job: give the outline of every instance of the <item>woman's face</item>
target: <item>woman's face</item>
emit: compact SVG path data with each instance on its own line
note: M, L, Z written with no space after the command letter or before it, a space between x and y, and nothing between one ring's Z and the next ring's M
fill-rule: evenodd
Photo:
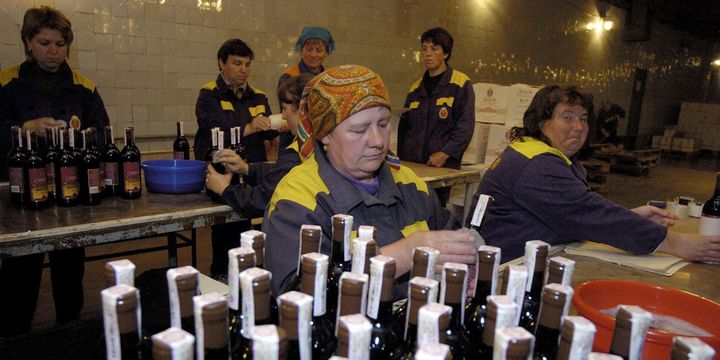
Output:
M301 52L301 56L303 61L307 66L313 70L319 70L323 64L324 59L329 55L324 42L318 39L309 39L303 44Z
M579 105L573 105L565 103L561 103L555 106L551 119L540 124L540 129L543 135L550 141L550 145L564 153L567 157L571 157L577 153L586 141L589 129L588 120L588 111L583 107Z
M447 55L441 46L428 41L421 44L421 51L422 59L423 63L426 68L431 74L431 76L444 72L447 67L445 63L445 59Z
M26 39L31 55L36 62L42 69L50 72L54 72L58 71L60 67L66 60L69 46L63 37L61 32L55 29L43 28L31 39Z
M327 156L333 166L344 175L365 182L371 182L374 175L384 161L388 151L391 133L390 110L384 107L373 107L359 112L347 118L334 128L332 132L323 138L322 142L327 148Z
M282 112L281 114L283 119L287 121L289 129L293 135L297 135L298 112L296 107L292 104L282 102Z

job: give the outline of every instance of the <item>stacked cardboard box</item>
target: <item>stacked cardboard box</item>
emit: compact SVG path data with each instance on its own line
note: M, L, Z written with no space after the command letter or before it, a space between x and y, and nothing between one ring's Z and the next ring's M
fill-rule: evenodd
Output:
M692 134L695 140L692 143L684 141L677 148L686 150L703 149L714 151L720 151L720 120L720 104L696 103L691 103L683 102L678 121L678 131ZM689 152L691 151L678 150L678 151Z

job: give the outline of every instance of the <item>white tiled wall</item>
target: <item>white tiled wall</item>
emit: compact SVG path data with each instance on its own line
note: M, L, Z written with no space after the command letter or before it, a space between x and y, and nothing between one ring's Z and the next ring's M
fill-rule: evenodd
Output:
M599 37L582 29L590 14L596 13L595 1L519 0L336 0L48 0L0 0L0 66L5 67L20 63L24 58L19 33L23 14L31 5L55 5L73 21L75 40L71 49L70 64L97 83L114 127L135 126L138 136L173 134L175 121L182 120L189 135L195 132L194 104L201 85L215 78L217 71L215 56L219 45L230 37L239 37L249 43L257 56L252 66L251 84L267 92L273 109L278 109L274 91L278 77L284 68L297 62L300 57L292 51L300 29L306 25L318 25L330 28L337 43L337 51L325 61L328 66L349 63L363 64L377 71L387 83L394 106L402 106L407 89L423 72L417 60L420 33L429 28L442 25L455 36L455 47L450 64L466 73L476 82L545 84L553 82L578 83L596 94L598 102L607 95L627 109L634 67L647 68L650 74L643 110L641 132L668 121L668 109L684 101L698 101L702 77L706 70L709 44L656 24L650 42L623 43L621 27ZM617 24L624 23L624 12L611 7L607 14ZM167 142L141 142L142 150L160 150Z

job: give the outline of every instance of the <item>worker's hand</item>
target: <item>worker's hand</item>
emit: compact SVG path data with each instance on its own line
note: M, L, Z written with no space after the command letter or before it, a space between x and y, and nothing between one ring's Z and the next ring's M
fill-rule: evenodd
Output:
M62 120L56 120L50 117L43 117L32 120L24 121L22 128L24 134L28 130L33 130L36 132L37 136L44 137L46 128L50 128L63 126L67 126L66 122Z
M227 170L235 174L247 175L249 171L249 165L238 155L234 151L230 149L221 149L217 154L217 160L224 165Z
M442 167L445 163L449 157L449 155L441 151L431 154L426 164L429 166L436 167Z
M688 233L677 233L669 231L664 241L658 246L657 251L678 256L686 260L707 262L720 263L720 236L706 236Z
M437 261L435 272L438 273L442 271L442 266L448 262L452 262L473 265L475 261L476 252L474 239L470 234L458 231L444 230L437 231L422 231L416 232L407 237L381 248L381 254L392 257L396 260L397 270L397 277L411 270L412 264L412 252L415 247L426 246L434 248L440 252Z
M243 133L243 137L250 135L254 133L269 130L271 129L271 120L267 117L263 115L259 115L254 117L251 122L247 124Z
M644 205L630 210L645 218L650 220L665 227L672 226L678 218L678 216L665 210L652 206L648 205Z
M221 174L216 171L212 165L213 164L208 164L207 168L206 179L206 189L211 191L219 195L221 195L224 191L230 184L233 174L231 173Z

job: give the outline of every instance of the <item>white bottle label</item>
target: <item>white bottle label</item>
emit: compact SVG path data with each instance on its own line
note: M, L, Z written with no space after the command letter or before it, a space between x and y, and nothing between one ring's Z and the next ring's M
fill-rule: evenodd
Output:
M707 235L716 236L720 235L720 217L712 217L704 215L700 217L700 221L698 233L701 235Z

